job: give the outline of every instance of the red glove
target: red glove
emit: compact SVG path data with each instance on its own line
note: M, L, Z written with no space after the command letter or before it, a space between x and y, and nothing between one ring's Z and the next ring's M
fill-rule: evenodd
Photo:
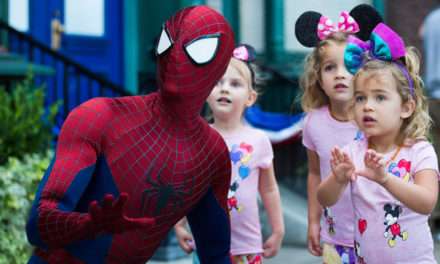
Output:
M128 199L128 193L121 193L117 200L110 194L106 194L104 198L101 207L96 200L90 203L89 208L89 212L92 228L97 234L104 232L112 234L115 234L136 229L151 228L155 223L154 218L149 218L145 217L141 218L133 218L127 217L124 213L125 205Z

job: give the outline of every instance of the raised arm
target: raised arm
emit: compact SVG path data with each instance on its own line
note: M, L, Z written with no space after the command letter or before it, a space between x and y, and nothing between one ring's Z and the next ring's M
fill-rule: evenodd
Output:
M421 214L430 214L435 206L438 195L438 180L437 159L434 151L432 147L429 145L425 147L425 152L419 154L414 162L415 166L419 165L414 176L414 182L407 182L397 177L392 176L385 171L385 162L382 155L372 150L368 150L365 155L365 169L357 172L360 175L378 183L386 189L396 198L412 210ZM429 165L434 164L433 167Z
M354 180L356 176L355 173L355 168L350 157L347 154L337 147L335 147L331 153L331 157L330 164L331 162L332 173L324 180L320 184L318 188L317 197L322 206L328 207L334 205L339 199L341 195L347 186L350 180Z

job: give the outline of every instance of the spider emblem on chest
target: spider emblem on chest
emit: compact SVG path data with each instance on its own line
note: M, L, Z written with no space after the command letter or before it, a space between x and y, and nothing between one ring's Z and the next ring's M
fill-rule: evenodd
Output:
M164 176L164 171L167 167L170 154L159 168L155 179L153 176L153 169L157 162L158 156L156 156L147 169L144 177L144 181L148 186L142 191L142 209L145 213L152 203L154 207L153 215L156 216L160 215L165 207L171 203L173 207L172 210L174 211L184 205L185 197L192 195L195 176L185 177L181 183L173 181L173 173ZM190 182L190 186L188 186L188 182Z

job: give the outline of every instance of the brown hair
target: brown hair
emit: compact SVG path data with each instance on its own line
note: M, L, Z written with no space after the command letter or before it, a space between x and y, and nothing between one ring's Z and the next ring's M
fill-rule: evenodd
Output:
M348 36L346 33L336 32L328 37L328 38L320 42L306 58L305 61L304 72L300 78L300 88L302 89L301 98L301 104L302 108L306 113L312 110L329 104L329 99L323 90L320 83L321 65L323 59L326 46L332 43L340 45L346 43Z
M412 115L404 120L400 129L400 134L398 138L398 144L404 144L406 140L410 140L427 139L432 122L432 121L429 115L428 104L425 96L423 92L423 82L419 74L420 66L420 58L418 50L413 47L407 47L405 57L401 59L404 66L407 70L413 84L413 92L411 90L409 81L402 70L397 64L398 62L393 62L377 60L371 60L364 64L361 69L357 72L353 78L354 89L360 84L356 83L360 76L367 75L367 78L375 78L380 77L384 70L388 70L396 81L397 85L397 90L402 99L402 103L406 103L410 100L414 100L415 104L415 109Z

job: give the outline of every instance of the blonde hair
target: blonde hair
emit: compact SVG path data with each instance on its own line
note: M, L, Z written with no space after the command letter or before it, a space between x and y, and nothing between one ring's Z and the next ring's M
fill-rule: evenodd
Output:
M357 81L360 76L367 74L366 78L376 78L382 76L384 70L388 70L396 81L398 93L402 99L402 103L406 103L410 100L414 100L415 104L415 108L413 114L409 117L403 120L398 139L398 144L402 145L408 140L413 141L421 139L427 139L428 137L432 121L429 115L428 105L427 100L423 92L423 82L419 74L420 66L420 58L418 50L413 47L407 47L405 57L398 62L393 62L377 60L371 60L364 64L361 69L357 72L353 78L354 89L356 89ZM411 92L409 81L402 70L396 63L403 63L403 67L407 69L409 76L413 83L413 92Z
M250 68L251 66L246 65L246 63L240 60L233 57L232 57L230 61L229 65L234 67L235 68L236 68L239 73L246 81L247 84L250 89L254 91L255 87L253 87L253 82L252 78L253 78Z
M300 88L302 89L301 100L301 104L302 108L306 113L312 110L329 104L329 99L323 90L321 86L320 80L321 70L321 64L323 60L325 49L330 43L341 45L346 43L348 36L346 33L336 32L328 37L328 38L320 42L306 58L305 61L304 72L300 79Z
M255 100L257 99L259 93L256 89L252 83L256 82L251 79L256 77L254 76L253 78L250 67L252 67L252 65L247 65L246 62L240 60L233 57L232 57L229 63L228 67L230 66L234 67L243 78L246 82L247 85L250 92L254 92L256 97ZM213 115L212 110L208 106L204 115L206 120L208 120L208 122L212 122L213 120ZM255 74L255 68L253 67L254 72Z

